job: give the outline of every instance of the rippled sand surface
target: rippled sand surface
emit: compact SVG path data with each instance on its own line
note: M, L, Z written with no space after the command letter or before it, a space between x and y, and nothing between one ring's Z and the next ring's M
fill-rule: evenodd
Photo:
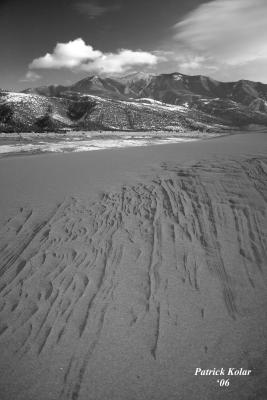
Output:
M257 400L267 398L266 374L267 368L267 290L267 155L264 135L242 137L224 138L208 142L206 158L204 144L191 143L158 149L156 164L155 154L145 153L153 164L148 173L136 173L134 178L117 184L111 189L81 197L78 192L67 195L54 205L42 209L28 200L2 224L0 235L0 348L1 352L0 369L1 400L50 400L165 399L212 400L216 399ZM250 377L231 377L229 388L220 388L215 376L194 376L196 368L241 368L253 370ZM130 166L132 153L128 153Z

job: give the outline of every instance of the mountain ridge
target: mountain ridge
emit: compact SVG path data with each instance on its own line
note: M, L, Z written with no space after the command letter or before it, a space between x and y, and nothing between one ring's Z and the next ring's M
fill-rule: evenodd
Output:
M236 81L224 82L202 75L187 75L177 72L166 74L155 75L141 72L122 76L117 78L111 77L106 77L99 75L94 75L88 76L80 80L69 86L57 85L44 86L33 88L29 88L22 91L24 93L30 93L41 94L40 91L51 88L51 95L54 95L53 91L75 91L90 94L95 90L103 89L107 91L108 86L111 92L115 84L116 91L120 85L120 93L125 94L126 89L130 88L135 95L141 94L143 98L144 93L159 96L155 89L159 88L165 90L169 89L181 95L184 93L190 93L196 95L206 95L209 97L214 97L229 98L243 102L242 95L246 94L254 98L261 98L267 101L267 84L243 79ZM139 89L141 82L145 83L141 93Z
M41 86L34 88L29 88L19 93L0 91L0 129L4 131L27 130L36 131L43 130L47 131L67 128L74 130L110 129L121 130L189 130L199 130L226 129L233 129L255 124L267 126L267 84L245 80L240 80L236 82L221 82L202 75L185 75L178 72L157 75L138 72L119 77L103 77L96 75L88 76L68 86L58 85Z

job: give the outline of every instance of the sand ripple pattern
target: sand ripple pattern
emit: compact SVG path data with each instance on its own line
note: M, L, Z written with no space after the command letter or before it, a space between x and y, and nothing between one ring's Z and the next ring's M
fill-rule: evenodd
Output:
M154 362L158 362L164 354L169 327L175 327L179 337L179 302L185 292L191 294L194 302L199 302L199 319L205 319L206 306L212 307L212 297L207 282L216 288L219 300L229 321L235 321L246 313L243 303L247 295L261 288L266 290L267 240L266 218L267 202L267 157L250 157L237 161L214 161L207 165L205 161L186 167L164 162L153 178L134 185L123 186L120 191L100 194L98 201L88 201L71 198L66 199L50 214L41 218L36 210L23 209L2 228L0 236L0 344L12 343L12 355L19 363L30 356L35 362L46 363L51 359L60 360L61 374L52 394L46 393L47 399L85 399L88 388L90 364L96 353L101 354L101 348L115 332L139 345Z

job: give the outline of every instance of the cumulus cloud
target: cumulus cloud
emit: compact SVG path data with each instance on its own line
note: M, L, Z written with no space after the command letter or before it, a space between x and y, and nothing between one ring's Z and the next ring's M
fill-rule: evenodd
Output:
M41 77L41 76L35 72L33 71L28 71L25 76L25 77L20 80L22 82L34 82L42 78Z
M98 71L102 73L111 73L111 74L124 72L136 66L145 65L152 65L156 64L157 60L156 56L148 52L140 51L135 51L123 49L115 53L111 53L103 54L98 58L92 62L89 62L80 66L82 70L87 71Z
M201 5L174 26L175 33L174 38L181 48L185 48L197 57L204 57L229 66L237 66L267 58L267 31L266 27L267 13L267 0L214 0Z
M78 2L78 3L74 5L75 9L82 14L83 14L90 18L90 19L94 19L103 15L107 13L116 11L120 9L120 5L104 6L97 4L99 3L87 2Z
M101 56L102 54L99 50L94 50L92 46L86 45L84 41L80 38L76 39L67 43L58 43L54 49L52 54L48 53L44 56L33 60L29 67L29 68L34 69L51 69L72 68L79 67L84 61L89 60L94 60Z
M92 46L86 44L83 39L79 38L78 39L65 43L58 43L54 49L53 53L48 53L44 56L36 59L31 62L29 66L30 69L59 69L64 68L78 71L82 71L106 73L121 73L127 71L133 67L144 65L155 65L159 58L154 54L143 51L134 51L126 49L119 50L115 53L104 53L98 50L94 50Z

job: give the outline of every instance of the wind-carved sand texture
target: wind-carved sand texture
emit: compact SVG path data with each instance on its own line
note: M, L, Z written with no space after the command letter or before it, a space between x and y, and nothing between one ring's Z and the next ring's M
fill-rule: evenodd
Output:
M253 156L238 160L202 161L188 167L171 163L163 163L152 179L140 179L140 183L125 185L119 190L99 195L98 201L67 198L50 213L41 217L35 209L22 209L2 227L0 239L0 345L1 353L0 370L1 400L7 400L150 399L267 399L266 374L267 295L266 290L267 232L266 221L267 199L267 157ZM253 369L252 377L234 377L228 389L219 388L215 377L194 377L194 371L199 366L203 368L240 367Z

